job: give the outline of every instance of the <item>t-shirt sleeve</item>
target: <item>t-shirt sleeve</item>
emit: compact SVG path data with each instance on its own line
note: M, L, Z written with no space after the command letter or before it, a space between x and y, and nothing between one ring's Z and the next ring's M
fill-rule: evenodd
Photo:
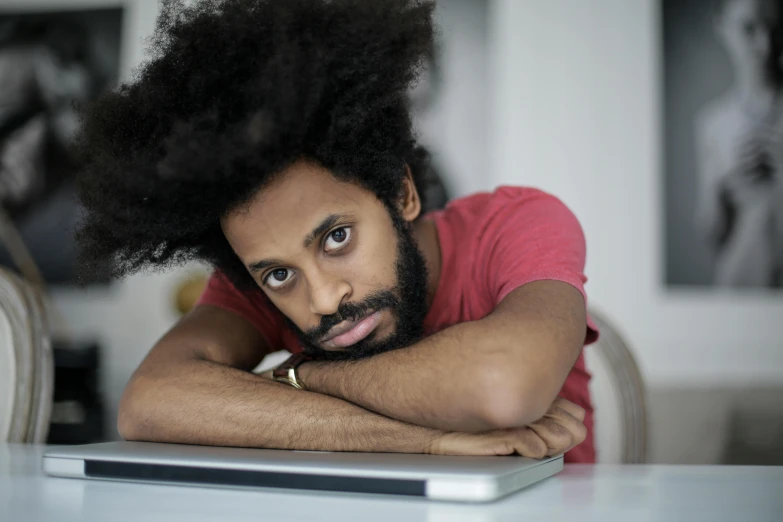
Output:
M584 273L586 254L586 242L580 223L572 212L557 198L543 192L529 190L524 197L519 197L513 192L496 196L497 206L483 233L484 251L488 252L486 279L491 297L496 304L503 300L511 291L527 283L542 280L554 280L564 282L576 288L582 294L587 307L587 297L584 287L587 279ZM585 342L590 343L597 339L596 328L589 316Z
M237 289L221 272L215 272L211 276L204 291L197 302L198 305L212 305L230 311L242 317L253 325L264 337L269 347L276 350L284 348L288 349L287 336L283 335L287 328L280 314L263 294L250 295Z

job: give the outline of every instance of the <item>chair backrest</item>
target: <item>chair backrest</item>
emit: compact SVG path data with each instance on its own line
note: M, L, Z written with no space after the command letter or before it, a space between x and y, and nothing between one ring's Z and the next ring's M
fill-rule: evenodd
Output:
M647 458L647 438L648 434L646 396L645 386L632 352L617 330L602 314L591 309L590 314L600 332L600 338L596 343L586 348L585 355L588 369L593 375L590 387L595 413L595 438L598 461L602 463L645 463Z
M0 441L23 443L44 443L48 435L54 391L54 366L50 334L50 326L46 316L44 293L44 284L36 265L14 225L0 206L0 240L8 249L24 278L8 270L0 268Z
M47 437L53 400L54 368L50 337L43 299L37 288L10 271L0 268L0 358L0 414L0 440L21 443L44 443Z

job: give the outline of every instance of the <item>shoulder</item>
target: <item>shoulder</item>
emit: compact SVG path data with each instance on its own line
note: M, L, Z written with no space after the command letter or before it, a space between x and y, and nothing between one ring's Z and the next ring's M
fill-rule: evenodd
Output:
M480 219L482 229L486 230L496 227L503 229L510 227L517 228L524 225L525 231L534 231L543 227L565 221L576 221L575 216L567 206L557 197L545 191L531 187L509 186L501 186L487 196L482 203L482 209L477 215Z
M584 249L584 237L582 228L576 216L566 204L553 194L535 188L503 186L497 189L488 210L485 226L485 235L494 238L498 241L529 245L538 244L542 246L555 242L576 245Z
M560 212L567 209L563 202L555 196L539 189L521 186L501 186L490 192L484 192L478 193L451 201L444 210L433 213L433 217L448 220L463 220L470 219L474 225L493 220L499 215L527 215L539 217L543 214Z
M433 214L440 230L448 233L455 243L466 249L483 249L494 250L491 245L501 243L523 244L528 246L555 242L564 242L584 249L584 237L581 225L572 211L556 196L536 188L515 186L500 186L492 192L479 193L452 201L445 209Z
M735 97L731 93L726 93L706 103L697 113L694 119L694 128L697 138L702 145L716 145L722 141L724 134L730 133L735 129L741 126L741 122L742 114L735 101Z
M735 102L736 98L732 93L725 93L708 101L697 111L695 119L697 127L708 126L724 122L728 119L736 118L738 112L738 108Z

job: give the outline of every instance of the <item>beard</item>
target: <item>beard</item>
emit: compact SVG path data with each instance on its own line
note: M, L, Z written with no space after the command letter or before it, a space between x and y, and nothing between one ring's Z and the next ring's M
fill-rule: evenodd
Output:
M425 316L427 312L427 292L428 274L424 257L414 239L412 225L396 213L395 209L390 211L397 237L398 243L395 267L397 282L393 288L381 290L372 294L359 302L341 304L335 314L323 316L319 325L306 331L300 329L286 317L286 321L298 337L305 354L315 359L328 360L355 360L411 345L423 338ZM382 310L389 310L395 322L395 331L389 336L383 339L375 339L375 332L344 350L327 350L321 347L319 342L336 325L346 320L355 321Z

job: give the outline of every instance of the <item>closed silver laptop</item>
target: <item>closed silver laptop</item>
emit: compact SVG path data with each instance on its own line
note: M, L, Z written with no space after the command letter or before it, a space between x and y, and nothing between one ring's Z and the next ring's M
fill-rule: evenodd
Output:
M563 457L537 460L514 456L490 457L463 457L399 454L319 452L198 446L136 442L112 442L47 449L43 456L43 470L47 475L71 478L235 488L280 488L293 490L402 495L452 501L477 502L494 500L552 476L563 469Z

